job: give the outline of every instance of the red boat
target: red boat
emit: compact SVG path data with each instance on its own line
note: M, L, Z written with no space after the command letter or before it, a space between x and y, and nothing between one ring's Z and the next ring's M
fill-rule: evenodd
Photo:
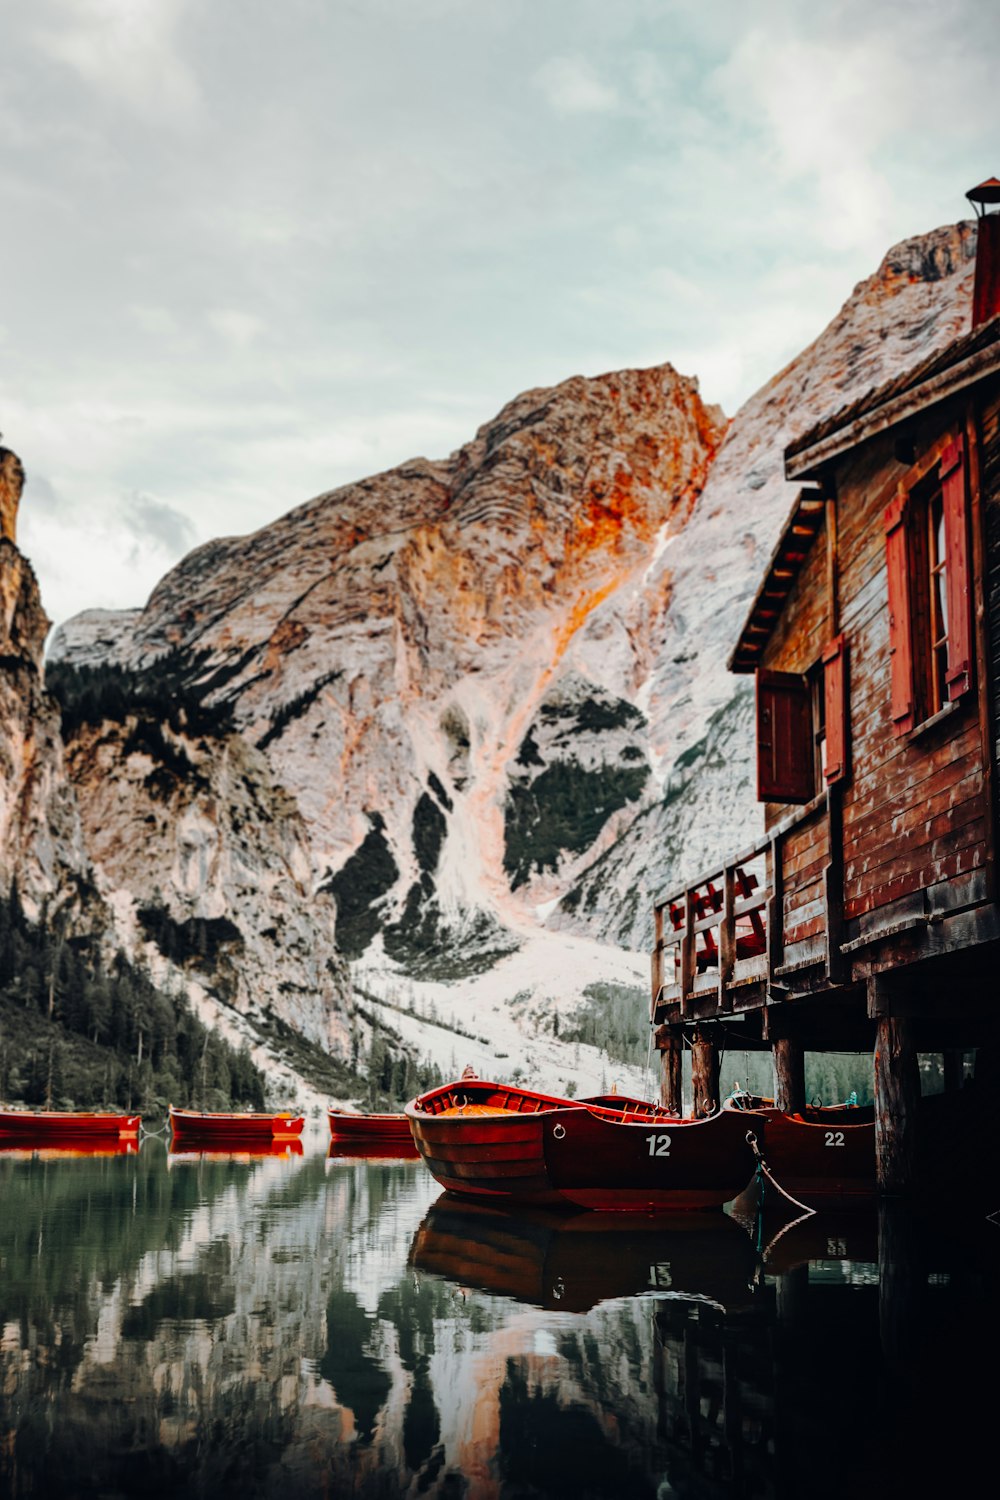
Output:
M42 1143L57 1142L61 1145L71 1145L76 1142L103 1141L113 1142L138 1138L141 1119L139 1115L93 1111L52 1111L0 1110L0 1141L7 1143Z
M353 1113L330 1106L327 1110L329 1125L332 1139L340 1143L382 1144L391 1145L397 1144L412 1148L413 1143L409 1123L404 1113Z
M864 1203L874 1196L876 1188L874 1113L870 1107L846 1106L808 1107L801 1112L785 1113L760 1096L738 1095L725 1102L723 1112L743 1121L753 1119L763 1123L762 1150L770 1176L787 1192L810 1207Z
M715 1207L737 1196L753 1175L754 1159L747 1141L748 1122L723 1113L705 1120L685 1121L646 1101L621 1099L616 1107L590 1104L476 1079L463 1079L418 1097L404 1109L416 1144L428 1167L442 1187L458 1194L501 1201L556 1204L611 1211L637 1211Z
M289 1112L207 1112L169 1107L169 1120L174 1139L195 1141L224 1150L231 1146L237 1148L253 1144L265 1144L272 1141L284 1141L300 1136L304 1125L304 1117L293 1115Z

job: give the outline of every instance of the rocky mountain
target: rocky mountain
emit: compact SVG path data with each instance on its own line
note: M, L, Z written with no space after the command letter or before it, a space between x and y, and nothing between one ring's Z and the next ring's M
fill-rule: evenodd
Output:
M135 675L171 664L177 686L211 712L224 713L292 797L308 831L317 894L335 897L339 951L355 959L378 937L389 956L410 972L452 979L485 967L516 945L539 901L551 900L656 794L639 697L652 667L651 639L665 599L646 584L653 555L687 523L727 426L719 410L703 405L694 382L665 367L566 382L518 396L447 461L419 460L311 501L253 536L216 541L191 554L159 584L141 615L121 615L113 660ZM147 902L151 883L165 884L161 862L120 832L144 817L146 763L123 775L138 805L106 803L107 763L74 755L71 767L82 801L104 802L100 816L117 856L110 880ZM117 623L104 614L72 623L53 643L55 660L86 665ZM595 631L582 628L608 598L627 589L631 603Z
M634 951L648 946L653 896L756 835L759 820L750 788L752 705L746 682L727 676L725 661L795 492L782 475L782 449L791 436L961 333L968 321L976 229L962 223L897 245L816 341L748 402L731 424L670 366L584 378L520 395L447 460L419 460L316 498L250 536L221 539L195 550L164 578L142 610L85 614L58 630L50 650L64 700L80 704L65 761L97 883L135 949L201 976L204 994L229 996L250 1017L272 1002L283 1020L336 1052L347 1044L345 959L379 960L421 982L465 980L498 964L547 924Z

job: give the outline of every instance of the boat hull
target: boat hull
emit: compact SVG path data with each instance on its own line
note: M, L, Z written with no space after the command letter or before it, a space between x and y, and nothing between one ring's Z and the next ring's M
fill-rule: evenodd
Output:
M138 1139L141 1120L139 1115L115 1113L53 1111L12 1111L0 1111L0 1142L51 1142L63 1145L86 1141L113 1142Z
M480 1199L618 1212L714 1208L738 1195L752 1176L754 1159L746 1136L762 1129L749 1117L717 1116L705 1121L684 1121L642 1101L625 1100L615 1109L488 1083L462 1081L413 1100L405 1110L418 1150L437 1181L450 1192Z
M214 1113L181 1110L171 1107L168 1115L174 1139L200 1142L206 1145L218 1145L224 1149L227 1145L264 1144L273 1141L285 1141L301 1136L305 1117L282 1113L247 1112Z
M335 1141L347 1143L354 1142L366 1144L400 1144L412 1148L413 1142L409 1123L405 1113L356 1114L329 1108L327 1112L331 1137Z
M577 1207L606 1212L648 1212L718 1208L739 1196L753 1176L755 1159L746 1135L760 1135L760 1126L724 1112L701 1120L618 1120L606 1118L592 1110L570 1108L549 1114L544 1121L544 1152L549 1183L564 1201Z
M723 1111L743 1121L757 1117L763 1124L762 1152L771 1177L787 1193L807 1206L842 1207L870 1202L876 1192L874 1117L873 1110L846 1108L808 1109L801 1113L787 1113L768 1105L745 1110L727 1104Z

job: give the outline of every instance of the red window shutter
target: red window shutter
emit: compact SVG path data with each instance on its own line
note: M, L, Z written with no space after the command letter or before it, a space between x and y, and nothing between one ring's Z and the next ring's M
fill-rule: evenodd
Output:
M802 675L776 672L761 668L756 672L757 703L757 800L790 803L806 803L814 796L814 755L812 729L811 697L807 681Z
M972 656L968 528L964 455L962 438L958 437L943 454L939 471L941 483L945 531L948 626L948 643L946 680L949 700L953 701L969 690L972 680L971 660Z
M826 747L825 780L829 784L844 778L848 775L848 731L849 727L847 685L847 646L844 634L839 634L822 652L823 667Z
M888 585L891 700L891 714L897 738L913 729L915 721L909 555L906 523L908 495L901 492L887 508L884 517Z

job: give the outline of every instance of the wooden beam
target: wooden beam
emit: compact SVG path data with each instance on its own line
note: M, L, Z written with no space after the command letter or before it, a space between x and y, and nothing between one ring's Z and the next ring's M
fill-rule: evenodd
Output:
M953 367L891 399L798 453L785 452L785 478L790 481L816 478L824 465L871 437L896 425L912 415L923 412L932 405L965 389L993 371L1000 363L1000 349L993 343Z
M844 938L844 851L841 783L838 782L827 788L828 830L830 860L823 873L824 891L827 979L831 985L843 984L848 968L841 948Z
M766 933L768 990L769 994L776 989L776 971L783 958L784 939L782 842L779 830L774 830L768 850L768 886L771 892L767 905L767 928ZM784 993L784 986L778 986L780 993L776 998L781 998Z
M736 895L736 872L730 865L724 870L723 885L723 902L719 927L719 1009L726 1013L732 1010L733 1000L731 985L736 961L735 903Z
M696 938L694 927L696 919L696 912L694 890L689 887L684 898L685 925L680 947L680 1013L682 1017L687 1015L689 1007L689 996L693 988L696 971Z

